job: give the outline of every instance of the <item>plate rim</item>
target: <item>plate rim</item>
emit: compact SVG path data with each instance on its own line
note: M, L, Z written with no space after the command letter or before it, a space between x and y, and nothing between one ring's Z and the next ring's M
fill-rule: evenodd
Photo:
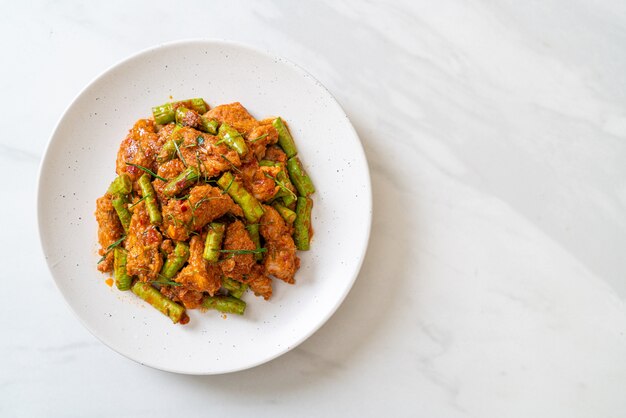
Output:
M45 259L48 272L68 308L90 334L110 349L120 355L139 364L155 369L173 373L189 375L215 375L232 373L253 368L271 361L294 349L307 340L329 321L346 299L360 273L369 245L373 215L373 202L371 176L368 162L361 139L342 106L333 94L315 77L302 67L290 60L275 54L268 50L237 41L218 38L186 38L158 44L140 50L125 57L109 66L94 77L76 94L66 107L56 122L53 130L48 139L38 168L36 188L37 230L39 241L39 247ZM89 325L73 307L59 284L50 264L44 245L43 222L43 203L42 176L51 159L49 153L54 143L61 124L76 102L86 91L112 70L140 57L162 49L185 45L205 45L208 44L239 48L254 53L263 55L277 62L288 65L302 76L310 78L314 83L325 91L329 98L336 106L346 120L349 128L357 140L355 151L364 162L364 176L363 180L366 187L364 201L368 218L365 227L365 238L361 244L360 257L353 274L344 290L333 307L306 333L292 344L260 360L237 367L232 367L226 370L212 371L203 370L194 372L148 363L120 351L111 345Z

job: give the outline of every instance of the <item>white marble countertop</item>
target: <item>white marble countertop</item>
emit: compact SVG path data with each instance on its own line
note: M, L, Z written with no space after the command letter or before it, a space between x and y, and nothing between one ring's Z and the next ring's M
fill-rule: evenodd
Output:
M1 110L7 120L0 141L0 173L4 181L0 212L3 297L0 346L0 417L46 417L267 416L582 417L626 417L626 81L626 3L618 1L578 2L397 1L393 2L205 2L188 0L183 6L170 2L42 2L28 8L27 2L12 3L0 16L3 62L0 71ZM176 375L143 367L111 351L87 332L67 307L46 268L36 232L35 190L38 164L53 127L69 102L91 79L122 58L158 43L193 37L219 37L245 42L281 55L303 66L328 87L345 109L361 137L371 168L375 212L368 256L356 284L341 308L319 332L293 351L261 367L229 375L202 377Z

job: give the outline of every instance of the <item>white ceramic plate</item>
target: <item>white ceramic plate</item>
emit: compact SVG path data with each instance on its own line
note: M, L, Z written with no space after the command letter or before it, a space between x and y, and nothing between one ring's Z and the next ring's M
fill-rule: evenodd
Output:
M216 374L240 370L264 363L292 349L314 333L335 311L344 299L356 278L365 254L371 222L371 188L367 164L359 139L345 114L329 92L310 75L292 63L245 46L229 42L196 40L168 44L144 51L116 65L97 78L81 92L63 115L50 140L40 170L38 196L38 218L41 242L49 268L63 296L82 322L97 338L116 351L140 363L164 370L192 374ZM258 119L280 114L289 124L303 162L317 188L314 198L313 223L315 234L310 252L300 252L301 264L294 287L274 279L274 294L269 303L248 292L244 297L248 304L245 316L230 315L225 319L217 312L190 311L191 322L184 326L172 324L169 319L130 293L105 285L106 276L97 271L97 225L93 214L97 197L103 194L115 175L115 159L119 144L137 119L149 116L152 106L170 101L170 95L175 100L201 96L211 105L240 101Z

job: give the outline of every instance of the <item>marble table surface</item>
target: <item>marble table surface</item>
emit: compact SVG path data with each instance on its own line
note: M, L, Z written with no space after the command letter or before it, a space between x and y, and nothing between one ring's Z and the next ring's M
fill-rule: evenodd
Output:
M324 2L250 1L206 2L189 0L182 2L14 2L0 14L3 62L0 68L0 108L6 119L0 141L0 174L4 180L0 213L3 297L0 319L0 417L298 416L547 417L625 417L626 405L626 3L618 1L356 1ZM119 60L152 45L185 38L224 38L248 43L292 60L310 71L338 98L361 137L371 169L375 214L367 257L356 284L340 309L321 330L293 351L269 363L240 373L205 377L176 375L143 367L111 351L92 336L71 313L49 274L38 241L35 209L37 170L48 138L67 104L91 79Z

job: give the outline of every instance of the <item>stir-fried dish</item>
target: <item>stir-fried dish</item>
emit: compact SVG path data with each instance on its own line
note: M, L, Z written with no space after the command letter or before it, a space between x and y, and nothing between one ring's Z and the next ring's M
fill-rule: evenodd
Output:
M248 290L267 301L272 295L272 277L291 284L300 265L296 250L308 250L312 234L311 219L313 185L299 159L295 143L286 124L280 117L257 120L239 103L221 105L210 109L203 99L192 99L154 107L152 118L138 120L121 143L116 160L116 177L104 195L97 199L95 214L98 224L99 255L98 270L113 273L116 286L121 291L129 290L169 317L175 323L188 323L187 309L214 309L224 313L244 314L246 306L244 296Z

